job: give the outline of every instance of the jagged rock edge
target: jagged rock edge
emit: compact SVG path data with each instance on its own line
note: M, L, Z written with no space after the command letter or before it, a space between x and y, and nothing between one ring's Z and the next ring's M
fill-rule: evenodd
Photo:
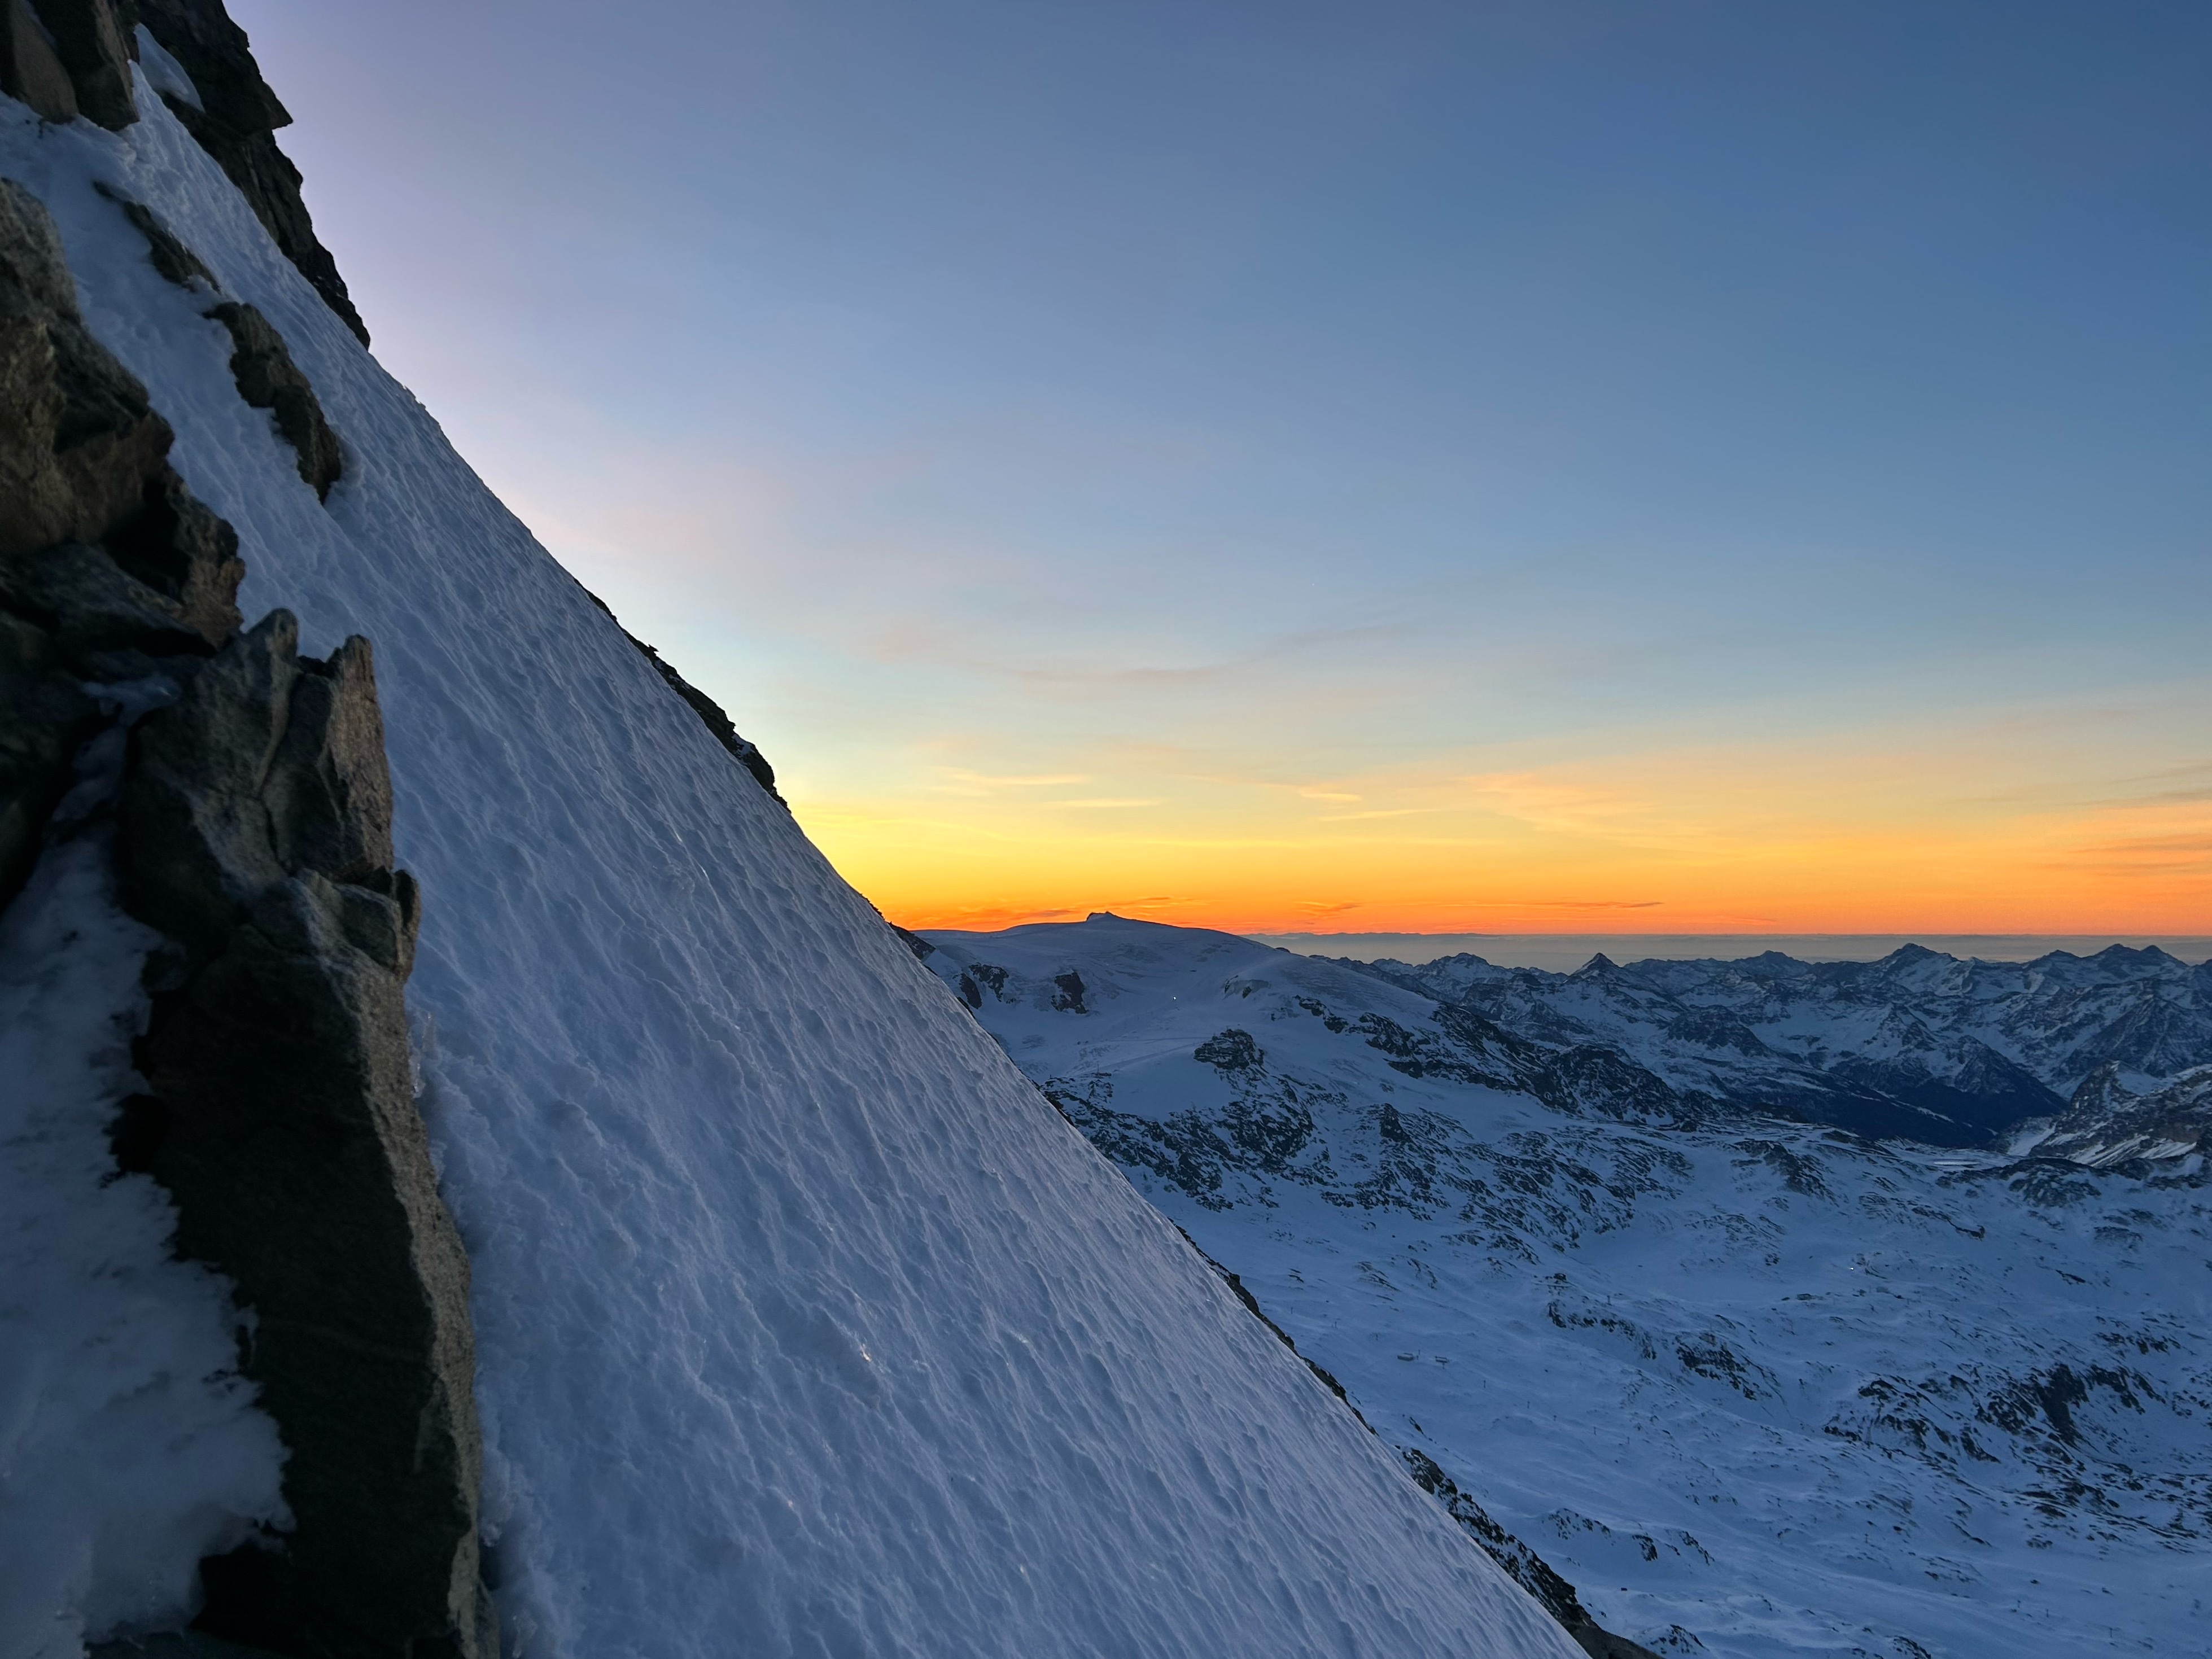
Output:
M352 640L325 664L297 655L295 624L282 611L242 634L234 596L244 570L230 527L192 498L166 459L173 435L138 383L84 328L58 233L42 204L18 183L0 183L0 692L9 711L0 775L0 902L21 887L79 752L132 698L96 696L103 684L165 686L175 701L131 729L116 854L125 908L176 941L148 964L155 1010L135 1056L152 1090L125 1105L116 1146L167 1185L179 1206L179 1247L228 1273L258 1317L244 1362L292 1451L283 1487L299 1524L279 1551L251 1550L204 1565L209 1626L279 1653L410 1652L490 1659L498 1649L476 1537L479 1463L465 1256L436 1190L409 1074L403 990L419 909L411 879L391 867L389 785L368 641ZM379 1299L418 1310L396 1351L422 1397L398 1400L301 1382L297 1331L335 1332L342 1343ZM193 1135L266 1095L256 1135L294 1130L321 1071L323 1103L350 1120L356 1180L308 1157L255 1186L218 1133L191 1169ZM424 1548L447 1555L442 1583L395 1583L376 1559ZM363 1471L353 1449L398 1406L397 1459ZM282 1187L301 1194L286 1226L268 1229L268 1193ZM382 1212L383 1260L359 1247L363 1208ZM356 1514L334 1528L321 1486L338 1489ZM238 1040L257 994L280 1016ZM323 1580L283 1584L283 1574L319 1554ZM322 1280L280 1284L319 1260Z
M118 132L137 120L134 82L155 92L236 185L279 249L366 348L370 337L331 256L319 240L301 194L301 176L275 142L275 132L292 118L263 78L246 36L216 0L40 0L35 10L24 0L0 0L0 91L25 103L46 121L64 122L82 115ZM141 27L188 78L196 98L153 82L139 66Z
M665 684L690 708L717 741L730 752L770 797L788 811L789 804L776 788L775 771L759 749L736 732L733 723L718 703L690 683L650 645L623 628L623 636L652 665ZM605 601L587 589L583 589L586 598L621 629L620 622Z

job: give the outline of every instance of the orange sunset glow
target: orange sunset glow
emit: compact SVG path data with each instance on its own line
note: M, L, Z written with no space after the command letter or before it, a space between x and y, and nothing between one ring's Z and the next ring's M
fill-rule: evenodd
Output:
M1547 48L1481 9L1440 8L1419 26L1481 45L1376 47L1413 79L1362 72L1371 19L1340 9L1310 60L1271 19L1268 70L1242 37L1199 79L1184 43L1139 55L1181 136L1136 143L1126 94L1036 101L1028 69L952 107L933 99L892 143L870 123L915 88L898 76L857 103L733 104L728 156L673 176L618 122L573 156L553 128L513 152L440 144L414 169L451 193L435 262L410 261L424 203L362 165L411 114L311 156L349 281L379 309L379 351L561 562L761 746L805 830L860 893L905 925L982 927L1104 910L1238 930L2151 934L2212 933L2212 577L2202 96L2175 53L2166 102L2060 68L1969 116L1960 90L1988 52L1788 52L1730 70L1747 33L1814 27L1787 8L1694 27L1670 12L1571 25ZM653 253L577 271L576 247L626 248L648 222Z
M1296 784L1154 771L998 777L955 770L893 802L801 799L802 818L839 866L893 919L910 927L984 928L1079 917L1091 909L1239 932L2179 933L2212 929L2212 767L2022 782L2030 757L1984 735L1983 744L1845 754L1808 749L1686 750L1571 765L1440 776L1383 774Z

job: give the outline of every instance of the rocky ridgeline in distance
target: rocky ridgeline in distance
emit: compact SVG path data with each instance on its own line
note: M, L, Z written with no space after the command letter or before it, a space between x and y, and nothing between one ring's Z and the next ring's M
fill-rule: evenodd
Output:
M1874 963L1807 963L1774 951L1741 960L1642 961L1622 966L1601 954L1573 974L1497 966L1467 953L1423 964L1335 958L1338 967L1415 994L1424 1017L1407 1024L1375 1012L1322 1015L1379 1052L1395 1072L1531 1094L1559 1110L1680 1127L1772 1118L1937 1146L2039 1148L2043 1155L2094 1162L2186 1156L2205 1137L2203 1087L2179 1081L2212 1062L2212 963L2191 967L2160 949L2114 945L2089 958L2057 951L2026 963L1965 961L1911 945ZM1111 986L1085 988L1075 969L1011 988L1006 967L977 960L952 981L968 1006L1025 996L1059 1010L1110 1006ZM2124 1110L2133 1128L2106 1134L2101 1126Z
M1601 955L1572 975L1496 966L1467 954L1416 966L1393 961L1345 964L1436 1000L1439 1026L1496 1031L1537 1059L1525 1085L1549 1100L1602 1110L1674 1111L1692 1120L1729 1112L1762 1114L1940 1146L1997 1146L2024 1126L2058 1116L2094 1075L2108 1067L2121 1086L2138 1093L2212 1060L2212 965L2190 966L2159 949L2114 945L2088 958L2057 951L2027 963L1965 961L1911 945L1874 963L1804 963L1774 951L1735 962L1649 960L1620 966ZM1576 1078L1545 1085L1542 1067Z
M2128 1087L2119 1062L2111 1060L2083 1081L2063 1112L2045 1129L2030 1130L2016 1138L2013 1150L2101 1169L2166 1164L2204 1154L2212 1145L2212 1066L2192 1066L2168 1082L2136 1090Z

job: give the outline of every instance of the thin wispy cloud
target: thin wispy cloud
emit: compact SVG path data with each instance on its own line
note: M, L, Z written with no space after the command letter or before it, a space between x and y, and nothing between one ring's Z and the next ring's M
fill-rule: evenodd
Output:
M1607 910L1635 910L1661 908L1662 902L1655 900L1636 901L1556 899L1553 900L1520 900L1515 902L1516 905L1530 908L1599 911Z
M945 781L928 786L933 792L975 798L987 798L1003 789L1020 790L1076 785L1092 781L1090 775L1079 773L1056 773L1024 775L991 775L962 769L940 769Z
M1315 821L1322 823L1346 823L1390 819L1434 814L1448 810L1442 806L1421 806L1390 809L1376 809L1349 813L1319 814Z

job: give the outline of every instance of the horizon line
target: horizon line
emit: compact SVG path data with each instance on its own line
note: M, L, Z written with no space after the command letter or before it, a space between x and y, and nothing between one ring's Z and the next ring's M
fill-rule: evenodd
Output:
M1242 936L1252 938L1317 938L1661 939L1870 939L1923 937L1962 939L2127 939L2212 942L2212 933L2155 933L2127 930L2095 930L2088 932L2039 931L2005 933L1910 929L1854 933L1796 931L1729 932L1690 929L1670 933L1616 931L1511 931L1382 929L1324 931L1279 929L1243 931Z

